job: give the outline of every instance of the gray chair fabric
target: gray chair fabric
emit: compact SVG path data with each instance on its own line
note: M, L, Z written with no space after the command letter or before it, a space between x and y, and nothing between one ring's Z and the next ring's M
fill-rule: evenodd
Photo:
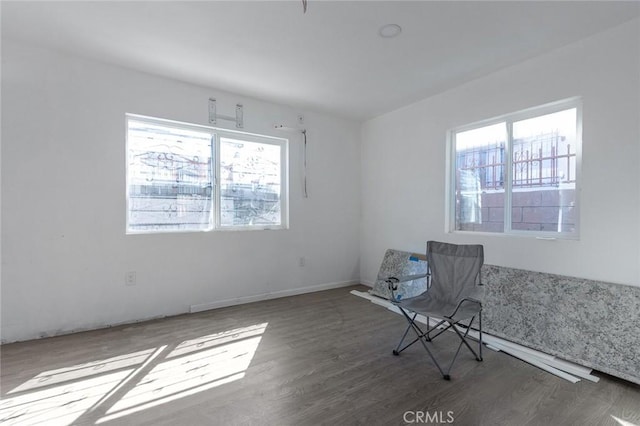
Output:
M393 294L399 283L405 281L403 277L390 277L387 281L392 296L391 300L400 310L408 322L408 327L393 354L397 355L418 341L420 341L440 372L446 380L450 380L450 372L463 344L470 350L478 361L482 361L482 325L481 320L483 293L480 273L484 260L483 245L459 245L433 241L428 241L427 246L428 280L428 290L420 295L406 299L398 298ZM447 329L451 329L457 334L461 341L447 371L443 370L426 343L438 336ZM478 354L473 350L466 339L476 317L479 325ZM415 323L418 314L428 317L434 317L440 320L438 324L424 331ZM417 336L412 342L402 346L407 334L412 328ZM465 324L460 322L470 320Z
M427 246L427 259L430 278L429 286L427 291L413 298L402 299L397 303L408 310L428 316L434 316L440 318L452 318L455 312L455 319L460 320L472 317L480 311L484 292L480 279L480 273L484 260L483 245L458 245L433 241L428 241Z

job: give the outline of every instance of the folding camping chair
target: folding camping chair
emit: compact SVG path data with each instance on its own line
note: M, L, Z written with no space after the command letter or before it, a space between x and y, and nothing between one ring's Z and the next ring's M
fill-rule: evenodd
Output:
M386 281L392 296L392 301L400 310L408 322L407 328L393 354L398 355L419 340L433 361L445 380L450 380L450 372L463 344L468 348L478 361L482 361L482 311L483 289L480 277L480 273L484 258L482 245L458 245L432 241L427 242L428 290L417 296L405 299L397 296L394 292L398 287L398 283L416 279L415 275L404 277L389 277ZM461 340L450 364L445 373L426 343L431 341L448 329L452 329ZM466 339L476 317L478 317L478 352L474 351ZM415 322L418 315L426 316L426 332ZM409 330L413 330L417 337L409 343L402 346ZM430 327L429 317L434 317L441 320L436 325ZM461 323L470 320L465 324Z

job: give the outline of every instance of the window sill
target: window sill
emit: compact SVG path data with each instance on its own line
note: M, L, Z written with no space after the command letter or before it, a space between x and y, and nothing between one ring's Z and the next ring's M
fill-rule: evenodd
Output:
M542 233L538 232L534 233L530 232L520 232L516 231L506 232L493 232L471 231L463 231L455 230L446 232L450 234L456 234L468 236L480 236L484 237L488 236L503 237L517 237L535 239L543 241L555 241L559 240L576 241L580 240L579 234L546 233Z

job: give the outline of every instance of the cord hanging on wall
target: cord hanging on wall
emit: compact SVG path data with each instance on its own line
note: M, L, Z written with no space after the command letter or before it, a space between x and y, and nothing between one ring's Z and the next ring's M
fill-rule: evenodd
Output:
M217 120L224 120L231 121L235 122L237 128L244 128L243 117L243 104L236 104L235 117L225 115L221 115L217 114L217 106L215 98L209 98L209 123L215 125L217 124Z
M302 129L303 139L303 190L304 198L308 198L307 183L307 136L306 129L304 129L303 131Z
M303 197L308 199L307 178L307 133L306 129L300 129L289 127L282 125L274 125L274 128L278 130L298 132L302 133L303 139Z

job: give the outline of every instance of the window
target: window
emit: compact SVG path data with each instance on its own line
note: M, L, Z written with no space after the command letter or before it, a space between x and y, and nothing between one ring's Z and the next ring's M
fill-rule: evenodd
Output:
M278 225L282 224L281 198L282 182L281 169L283 150L281 145L277 143L256 142L244 139L221 137L220 142L220 225L224 227L231 226Z
M466 231L516 234L543 237L559 237L578 238L578 185L581 142L581 106L578 98L539 107L456 129L450 132L450 154L451 174L449 180L449 227L451 231Z
M127 233L139 233L193 231L208 231L214 229L278 229L287 227L287 155L288 141L283 139L131 115L127 115Z

